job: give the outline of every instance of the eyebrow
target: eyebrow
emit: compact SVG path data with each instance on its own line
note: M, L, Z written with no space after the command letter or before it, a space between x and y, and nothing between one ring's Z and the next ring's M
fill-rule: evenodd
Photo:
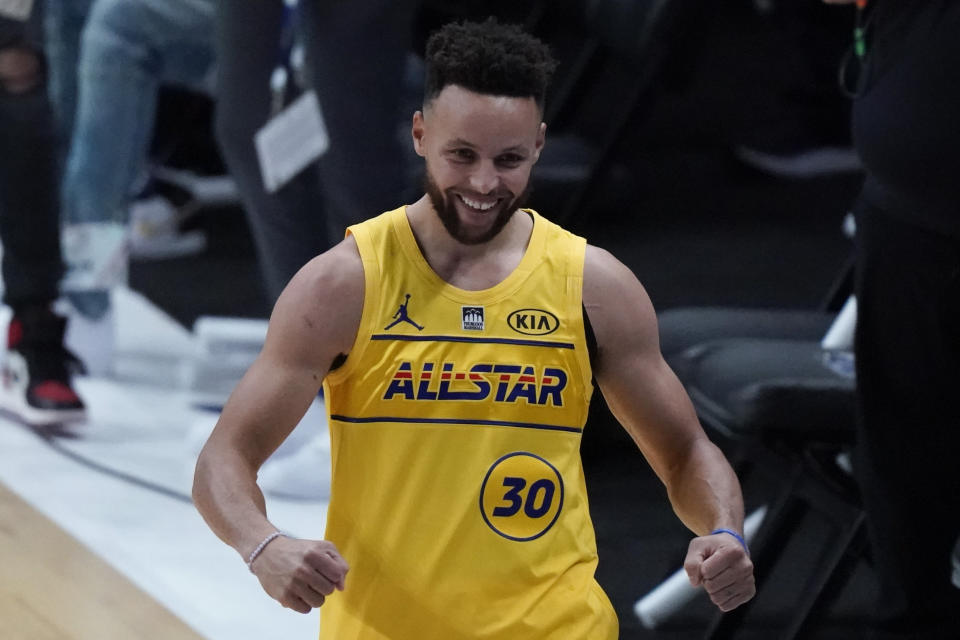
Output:
M448 142L445 147L449 148L465 146L474 149L478 147L465 139L460 138L456 138Z
M467 147L473 149L477 149L477 146L466 140L459 137L448 142L444 147L448 149L459 147ZM525 153L526 149L521 145L514 145L504 149L497 153L506 153L515 152Z

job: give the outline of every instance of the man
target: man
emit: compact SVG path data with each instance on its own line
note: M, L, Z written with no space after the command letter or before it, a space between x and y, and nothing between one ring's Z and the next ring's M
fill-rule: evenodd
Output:
M80 421L86 417L84 403L72 387L71 370L80 366L78 360L64 348L65 319L51 310L63 269L61 258L53 122L47 95L37 6L28 15L18 15L16 7L28 7L30 3L17 3L0 11L0 236L3 246L2 276L4 285L3 300L13 311L7 334L7 348L0 375L0 409L34 427Z
M215 130L222 154L245 206L261 264L267 297L273 303L302 264L339 241L347 227L396 204L405 190L405 172L400 168L406 158L397 135L411 25L418 3L408 0L354 0L350 2L221 0L216 2L213 32L217 62L217 108ZM263 172L264 155L257 154L256 134L277 116L277 87L271 88L280 68L293 65L286 34L291 30L303 46L303 74L291 68L289 86L315 90L330 143L320 158L274 191L267 190ZM371 88L377 91L377 100L370 99Z
M893 0L856 1L858 32L843 76L853 100L852 125L854 143L867 173L854 209L857 223L855 288L858 315L855 339L858 446L853 466L866 512L873 566L880 587L873 605L872 638L921 640L960 637L960 594L951 583L950 556L960 528L960 475L956 471L956 453L960 445L960 407L956 400L960 368L960 185L956 178L960 165L960 76L956 71L960 58L960 3L943 0L904 3ZM851 4L849 0L831 0L830 4Z
M67 275L63 287L72 308L70 342L80 352L90 373L101 376L112 375L115 330L109 290L125 282L129 255L180 255L203 248L202 232L175 233L177 215L172 205L161 196L137 197L145 193L143 179L148 174L149 148L156 118L157 99L162 83L204 91L213 65L213 0L46 0L46 48L50 62L51 92L65 150L64 174L61 187L64 246Z
M445 26L428 41L424 110L413 115L414 150L426 160L426 194L415 203L351 227L345 240L304 267L279 298L262 354L235 390L197 463L195 503L215 532L246 559L267 593L288 607L304 613L323 604L321 638L617 638L617 616L594 578L597 556L578 451L594 376L614 412L665 483L677 513L695 533L685 565L693 584L702 584L722 611L734 608L754 595L753 568L741 538L743 507L737 479L718 449L707 440L680 385L659 354L654 312L645 291L629 270L614 258L520 206L544 143L543 98L554 64L545 45L515 28L491 22ZM333 484L325 541L297 540L280 535L267 518L255 475L261 462L279 445L311 401L323 381L330 420Z

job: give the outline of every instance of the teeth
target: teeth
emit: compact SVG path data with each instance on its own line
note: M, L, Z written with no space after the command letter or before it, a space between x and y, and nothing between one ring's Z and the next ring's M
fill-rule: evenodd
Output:
M460 195L462 201L470 207L481 211L485 211L490 209L496 205L496 201L488 203L483 203L476 201L470 199Z

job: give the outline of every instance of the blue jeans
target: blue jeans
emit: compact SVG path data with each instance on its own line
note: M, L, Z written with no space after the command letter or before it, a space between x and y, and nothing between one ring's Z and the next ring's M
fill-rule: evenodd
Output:
M128 208L136 178L144 171L155 119L157 94L161 84L173 84L201 90L213 66L213 0L48 0L47 23L52 93L63 129L68 132L70 142L64 171L62 216L65 224L97 222L126 223ZM97 317L107 308L107 292L97 292L81 303L76 295L71 297L83 313Z
M63 114L65 124L73 123L63 185L63 216L66 223L125 221L132 184L144 167L154 124L157 94L161 84L173 84L200 89L213 66L213 0L93 0L79 43L79 50L70 51L71 35L79 23L78 7L88 0L48 0L48 27L56 18L67 33L60 40L62 50L53 50L50 55L57 112ZM74 82L70 80L71 60L76 60Z

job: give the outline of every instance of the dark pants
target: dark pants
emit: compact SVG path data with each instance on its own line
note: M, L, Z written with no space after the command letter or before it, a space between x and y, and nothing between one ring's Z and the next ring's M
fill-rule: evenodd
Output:
M330 147L319 162L272 195L265 192L253 143L254 133L268 121L270 106L269 78L278 60L283 5L281 1L220 0L217 4L218 111L216 121L217 136L228 166L236 181L249 216L270 299L274 300L295 272L309 260L341 239L347 226L400 205L405 183L403 155L397 133L402 121L412 115L399 112L412 9L408 0L366 0L359 2L325 2L302 0L298 6L299 26L305 40L310 83L316 89L330 137Z
M960 591L951 585L951 548L960 531L960 471L957 464L960 443L960 240L926 231L862 205L858 213L858 322L856 338L860 445L856 467L868 515L875 562L881 585L880 617L889 629L905 632L910 639L960 637Z
M23 93L11 93L0 85L0 239L3 245L2 274L5 287L4 302L15 309L30 304L47 304L57 296L59 282L63 269L60 251L59 224L58 180L53 117L47 96L41 63L41 75L35 88ZM0 48L21 47L33 50L43 61L39 37L39 16L34 15L28 24L0 18Z

